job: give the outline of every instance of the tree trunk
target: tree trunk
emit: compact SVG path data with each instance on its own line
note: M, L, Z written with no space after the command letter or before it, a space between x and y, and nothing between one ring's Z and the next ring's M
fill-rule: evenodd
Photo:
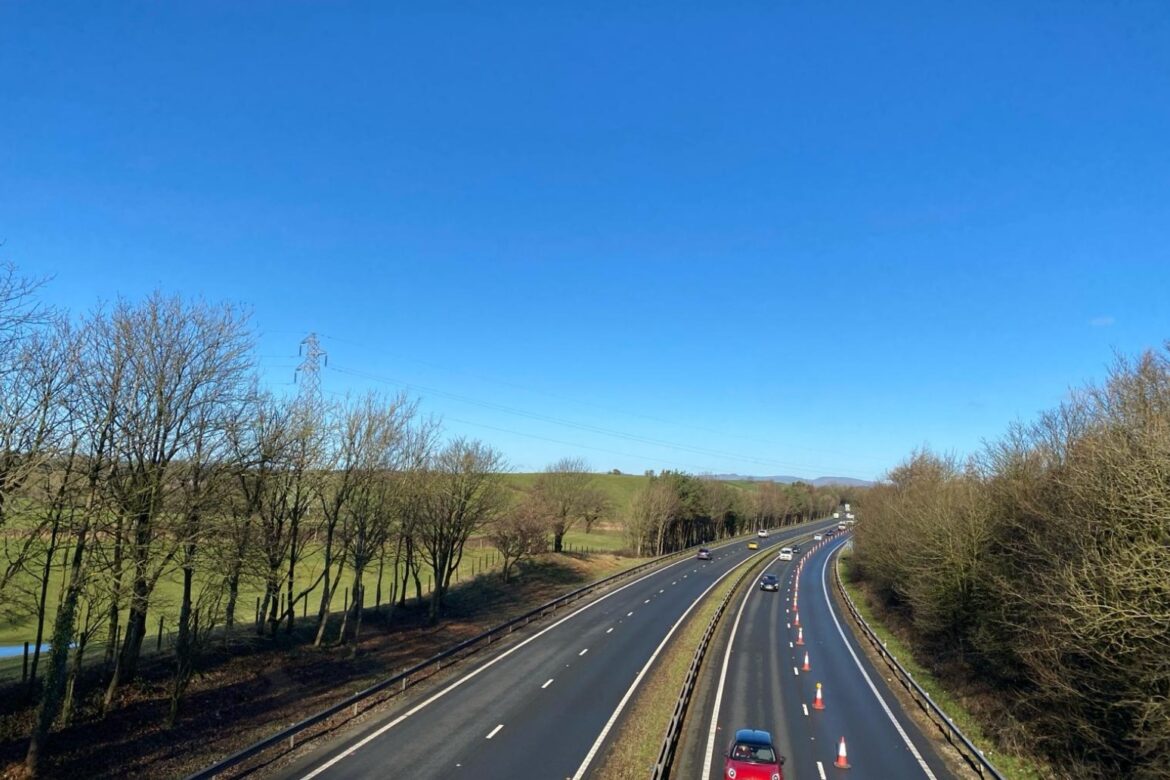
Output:
M176 722L180 703L191 674L193 666L194 644L191 632L193 570L190 561L194 554L193 545L188 545L188 561L183 569L183 588L175 650L176 665L170 693L170 705L165 724L166 728L173 728Z
M50 540L41 576L36 635L33 657L31 662L28 683L30 692L35 688L36 675L44 636L44 627L46 611L47 592L52 570L53 557L56 550L60 523L59 516L55 516L53 521Z
M225 643L228 638L228 633L235 627L235 614L238 598L240 575L240 567L238 562L233 562L232 569L227 578L227 588L228 594L225 609Z
M78 532L78 541L74 549L69 583L66 589L55 620L49 659L49 666L35 723L25 760L26 770L30 776L36 776L52 724L58 715L65 687L66 667L69 654L69 646L75 632L76 611L82 588L82 570L88 526L88 518Z

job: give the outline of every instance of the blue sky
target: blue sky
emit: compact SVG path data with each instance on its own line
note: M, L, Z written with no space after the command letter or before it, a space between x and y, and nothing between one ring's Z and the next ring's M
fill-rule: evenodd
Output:
M43 297L78 314L120 295L136 299L154 289L240 303L252 310L264 378L278 391L289 391L299 341L314 330L329 354L324 390L408 389L452 432L490 441L520 470L536 470L564 455L585 457L597 470L663 468L753 474L878 476L920 445L966 454L1104 373L1113 356L1159 347L1170 331L1170 4L1155 2L423 3L3 3L0 10L0 258L30 275L52 275Z

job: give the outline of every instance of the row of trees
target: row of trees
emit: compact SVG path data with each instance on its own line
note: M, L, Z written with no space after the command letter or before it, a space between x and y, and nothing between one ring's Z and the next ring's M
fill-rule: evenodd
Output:
M0 614L8 621L34 615L36 628L30 691L40 699L26 765L35 774L52 724L70 720L87 644L105 639L104 710L116 706L120 689L137 674L152 612L160 610L160 582L180 582L168 724L174 724L186 689L214 630L236 624L241 589L261 586L261 632L292 631L300 607L316 594L315 641L352 643L359 634L372 567L390 605L404 602L410 585L422 603L422 577L430 579L429 615L438 618L470 536L496 527L508 501L501 455L482 443L460 439L442 442L435 422L422 418L407 397L372 394L328 406L312 395L278 399L258 388L251 331L239 310L155 295L140 303L120 302L74 323L44 310L35 299L37 286L8 268L0 280ZM350 589L348 608L339 620L330 620L334 595L344 581ZM56 600L50 598L51 577L62 578Z
M1073 777L1170 777L1170 554L1170 351L1119 361L1104 384L1079 392L1056 410L1027 425L1019 425L979 455L965 461L919 451L866 496L865 522L855 531L858 571L889 608L905 616L923 656L933 658L942 668L981 680L999 693L1015 729L1004 736L1025 742Z
M758 483L753 491L744 491L724 481L698 477L678 472L666 471L649 477L648 483L633 495L626 531L630 547L637 555L661 555L700 543L736 535L749 530L770 528L800 522L818 516L825 516L843 500L849 500L853 491L847 488L819 489L804 483L785 485L769 482Z

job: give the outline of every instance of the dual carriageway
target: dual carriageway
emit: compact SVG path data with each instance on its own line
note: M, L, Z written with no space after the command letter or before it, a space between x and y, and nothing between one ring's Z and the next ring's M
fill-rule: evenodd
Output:
M615 588L514 643L459 666L442 682L396 701L390 709L281 770L280 777L333 779L381 777L511 779L520 778L600 778L606 750L621 730L631 699L683 622L711 590L754 554L742 539L712 547L712 561L682 558ZM775 573L783 583L779 593L748 586L726 612L720 634L709 650L674 763L672 777L714 780L723 776L723 754L736 729L748 727L770 731L785 762L784 778L948 778L953 776L928 739L899 705L880 670L870 665L830 594L832 558L848 540L847 535L812 543L812 533L837 526L828 519L775 533L759 541L761 550L774 550L800 539L803 552L787 562L765 553L769 562L756 574ZM837 768L841 736L847 740L849 769ZM813 709L817 682L822 683L824 709ZM807 652L811 670L802 670Z

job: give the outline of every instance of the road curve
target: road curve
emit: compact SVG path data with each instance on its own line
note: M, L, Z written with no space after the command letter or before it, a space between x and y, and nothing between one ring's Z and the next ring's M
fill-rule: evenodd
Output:
M726 640L712 647L700 691L696 696L673 776L720 779L728 742L735 729L749 727L769 730L787 761L783 768L785 780L836 777L881 780L888 778L938 780L954 776L888 688L882 671L871 665L831 597L832 558L847 539L837 538L806 547L803 558L789 562L774 560L765 571L779 575L783 584L780 593L763 592L756 585L728 612ZM848 769L836 768L840 738L846 739ZM814 707L817 682L822 683L823 710ZM810 671L803 670L806 652ZM801 631L804 645L796 645Z
M524 777L585 778L595 771L605 746L600 739L646 666L682 617L702 594L751 554L742 540L712 548L713 560L704 563L689 557L640 577L579 608L519 642L455 673L453 678L416 695L408 694L389 712L338 739L281 772L283 778L451 777L459 773L482 780ZM828 527L829 521L775 533L761 541L761 548L773 547L810 528Z

